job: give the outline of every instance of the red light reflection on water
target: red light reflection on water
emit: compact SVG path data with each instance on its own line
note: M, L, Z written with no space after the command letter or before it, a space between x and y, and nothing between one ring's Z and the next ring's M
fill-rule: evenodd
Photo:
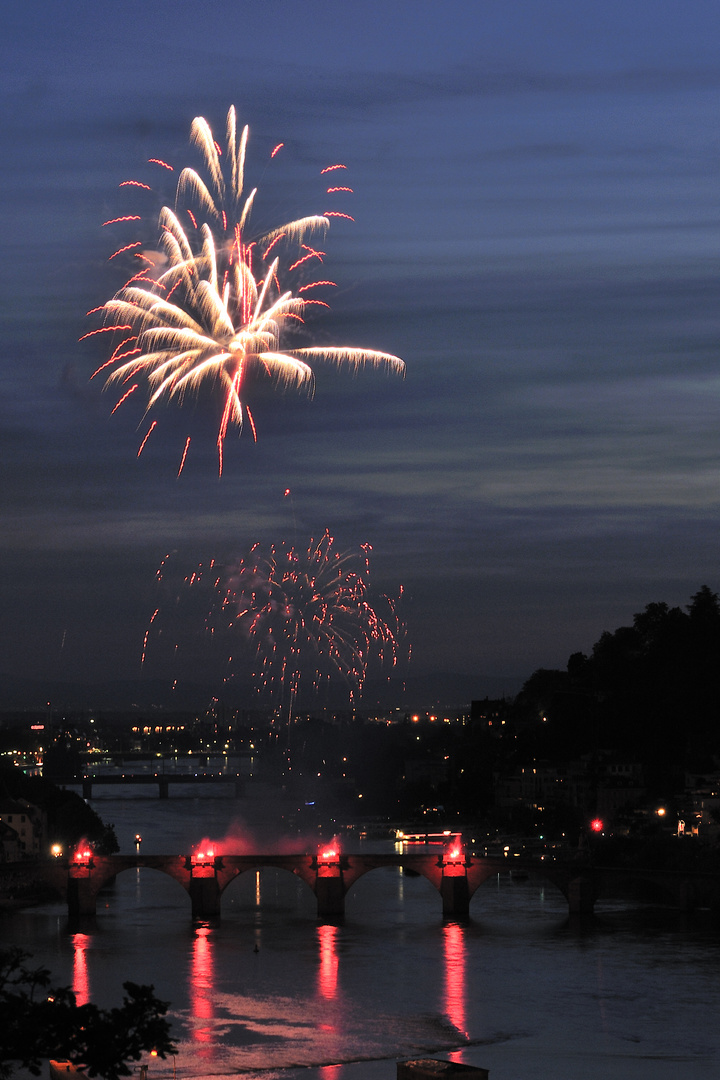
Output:
M72 986L78 1006L88 1002L90 998L90 990L86 951L90 944L90 936L82 933L76 933L72 935L73 957L73 979Z
M329 1065L325 1066L321 1066L318 1070L318 1074L319 1080L334 1080L337 1076L338 1072L341 1067L340 1065Z
M325 924L318 927L319 955L318 989L321 996L328 1000L335 999L337 992L338 963L337 944L337 936L338 930L337 926Z
M448 923L443 928L444 964L444 1010L453 1026L461 1033L463 1037L467 1038L466 1024L467 1020L466 993L466 957L463 927L457 923ZM454 1061L461 1061L462 1051L455 1051L448 1056Z
M214 967L211 940L211 929L207 926L198 926L195 931L192 948L190 980L190 990L191 1006L194 1023L192 1035L193 1040L199 1043L211 1044L213 1037L213 1023L215 1014L213 1000ZM214 1048L210 1044L198 1050L199 1057L207 1059L214 1057Z

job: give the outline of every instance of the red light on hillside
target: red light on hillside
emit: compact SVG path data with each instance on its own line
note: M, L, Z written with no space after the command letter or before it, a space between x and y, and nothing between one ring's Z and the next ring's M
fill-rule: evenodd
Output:
M591 831L598 833L602 832L604 828L604 824L603 820L599 818L596 818L591 821L590 825Z

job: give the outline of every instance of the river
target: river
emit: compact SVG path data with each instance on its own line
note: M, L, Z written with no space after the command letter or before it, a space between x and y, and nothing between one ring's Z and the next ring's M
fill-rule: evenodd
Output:
M56 983L72 984L81 1000L89 997L106 1007L119 1002L123 980L153 983L159 996L169 1001L178 1051L175 1060L150 1059L148 1080L163 1080L259 1073L273 1080L394 1080L396 1058L438 1056L488 1068L492 1080L696 1080L720 1076L720 928L702 911L689 919L668 910L604 901L591 924L571 925L563 897L550 885L498 876L474 894L469 923L442 922L440 897L425 879L405 876L396 869L377 869L360 880L347 896L345 920L339 925L318 925L314 897L304 883L280 871L247 872L231 883L224 895L221 921L192 924L187 894L174 881L152 870L130 870L100 897L95 923L71 928L62 904L5 913L0 919L5 943L20 944L51 969ZM97 788L94 804L104 821L114 822L123 854L133 852L135 833L142 834L142 853L183 853L204 838L236 837L238 843L269 848L285 806L276 792L251 781L244 799L231 798L232 788L171 787L169 800L159 801L153 787Z

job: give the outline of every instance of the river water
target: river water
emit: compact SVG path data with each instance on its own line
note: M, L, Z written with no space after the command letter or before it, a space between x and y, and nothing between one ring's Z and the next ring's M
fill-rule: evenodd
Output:
M192 924L187 894L174 881L152 870L132 870L122 873L99 901L97 919L89 925L70 926L62 905L40 906L0 916L3 941L23 946L53 971L54 979L107 1007L118 1002L123 980L153 983L159 996L169 1001L178 1053L175 1060L150 1059L149 1080L259 1073L271 1080L394 1080L397 1058L435 1056L487 1067L492 1080L691 1080L720 1076L720 930L705 912L688 919L661 909L605 901L590 926L569 923L565 902L552 886L498 875L474 895L469 923L442 922L440 897L425 879L382 868L363 877L347 896L345 920L339 925L318 925L314 895L290 874L269 870L241 874L224 893L221 921ZM94 804L104 821L114 822L123 854L133 852L135 833L142 833L142 853L184 853L204 838L234 837L233 844L270 848L285 804L277 793L251 781L244 799L234 800L231 788L171 787L168 801L159 801L152 787L97 788ZM299 840L285 850L315 850Z

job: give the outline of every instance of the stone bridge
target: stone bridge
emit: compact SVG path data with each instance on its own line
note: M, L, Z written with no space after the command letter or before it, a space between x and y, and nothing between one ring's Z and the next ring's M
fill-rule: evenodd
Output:
M596 900L609 888L643 880L663 899L686 911L698 906L720 907L720 877L713 874L611 869L574 863L513 858L511 866L505 857L478 857L464 853L454 858L447 851L439 854L398 853L376 854L256 854L209 856L122 855L106 856L91 855L33 863L34 876L54 888L66 900L70 916L95 915L98 892L123 871L145 867L173 877L190 895L192 918L218 918L224 891L239 874L271 867L289 872L305 881L316 897L318 919L335 919L343 917L347 892L363 875L382 867L399 867L408 872L425 877L438 892L445 918L466 918L469 914L470 899L484 882L503 872L543 879L552 883L565 897L570 914L591 914Z

